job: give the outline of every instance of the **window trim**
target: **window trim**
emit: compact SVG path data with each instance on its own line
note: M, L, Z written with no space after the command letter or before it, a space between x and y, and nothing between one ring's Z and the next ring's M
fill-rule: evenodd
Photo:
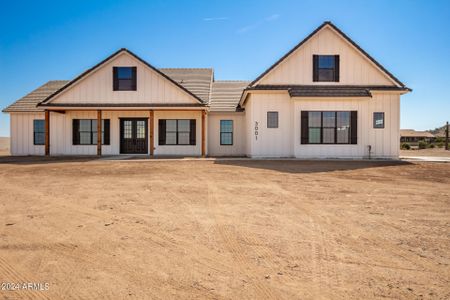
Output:
M165 137L164 140L164 144L160 144L160 136L159 136L161 133L158 127L158 147L159 146L197 146L197 138L196 129L197 131L196 125L197 119L158 119L158 126L159 128L159 123L161 120L165 121L164 130L165 128L164 134L168 133L167 132L167 121L172 121L170 120L176 121L176 129L175 134L176 132L176 144L167 144L166 139ZM180 120L184 120L189 121L189 143L187 144L179 144L178 142L179 136L178 125L178 121ZM192 130L190 129L194 127L194 132L195 142L194 144L191 144L192 137L191 134ZM192 127L192 121L196 124ZM187 132L185 131L180 131L185 133ZM174 132L174 131L170 131L170 132Z
M40 146L46 145L45 144L45 120L43 119L33 119L33 145ZM36 121L40 121L44 122L44 128L42 132L36 132L35 127L36 127L35 125ZM42 144L40 143L36 143L36 133L43 133L44 135L44 140Z
M94 141L93 136L95 131L96 132L97 132L97 126L95 126L95 130L94 132L93 130L92 121L97 121L97 119L72 119L72 145L75 146L93 146L97 145L97 140ZM74 121L78 120L78 134L81 132L79 129L79 125L80 121L90 121L91 125L90 137L91 143L89 144L82 144L80 140L80 137L78 136L78 143L75 143L76 140L74 134L75 134L74 130ZM102 119L102 145L110 145L110 137L106 138L106 132L105 128L106 120L109 124L109 128L110 126L110 119ZM107 131L109 135L110 133L110 127ZM89 132L87 131L82 131L83 132ZM107 141L108 143L105 142Z
M137 67L135 66L113 66L113 91L137 91ZM131 78L129 79L119 79L119 68L130 68L131 70ZM131 84L129 88L126 89L120 88L120 80L131 80Z
M306 113L308 116L308 122L305 129L308 133L308 140L304 139L303 134L303 128L300 129L300 135L301 133L300 142L301 145L357 145L357 138L358 140L357 131L357 111L343 110L309 110L305 111L301 111L300 119L300 123L302 127L304 126L302 118L302 113ZM338 112L349 112L349 126L348 143L339 143L337 139L337 130ZM323 112L334 112L335 116L335 127L323 127ZM309 112L317 112L321 113L320 127L315 126L309 127ZM323 128L334 128L334 143L323 143ZM320 142L316 143L309 143L309 129L311 128L320 129ZM353 142L352 134L354 131L356 135L355 142ZM351 126L355 122L356 129ZM355 120L352 120L353 114L355 114Z
M384 129L385 127L385 112L373 112L373 128L376 129ZM382 122L382 127L381 127L378 125L376 125L376 120L375 115L377 114L381 114L382 116L383 124Z
M234 142L234 121L232 120L227 119L223 120L220 120L219 127L220 137L220 145L223 146L233 146ZM222 134L224 133L231 133L231 144L226 144L222 143ZM231 123L231 131L222 131L222 121L230 121Z
M266 127L269 129L275 129L279 128L279 112L277 111L267 111L266 118ZM276 114L276 127L269 127L269 114Z
M340 55L326 54L314 54L313 57L313 82L339 82L340 80ZM320 57L326 56L333 57L334 57L334 68L320 68ZM333 70L333 78L330 80L320 80L319 76L320 74L319 70L320 71L322 69L329 70Z

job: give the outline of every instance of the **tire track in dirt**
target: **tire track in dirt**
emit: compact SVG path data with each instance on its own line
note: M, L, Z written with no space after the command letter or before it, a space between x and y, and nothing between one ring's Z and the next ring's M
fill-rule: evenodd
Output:
M53 245L45 250L52 252L56 252L66 257L70 257L75 261L79 260L83 263L77 265L77 267L82 267L85 271L89 270L88 266L97 265L101 269L110 269L113 274L117 272L124 272L125 270L121 268L111 269L109 266L109 261L104 261L103 265L99 263L99 257L96 253L92 253L89 249L85 249L74 255L70 252L74 249L68 249L60 244L51 243L46 236L40 236L41 240L37 242L47 241L48 245ZM81 213L89 216L91 220L96 219L101 220L110 219L114 216L110 213L85 206L82 206L72 203L71 199L66 199L66 201L58 201L52 202L52 205L60 204L65 210L69 210L73 213ZM68 292L73 291L73 281L65 281L64 283L63 296L66 297ZM101 298L105 295L103 293L95 292L96 293L85 295L88 297L80 297L80 299L85 298L96 299ZM142 281L138 275L133 272L126 271L127 275L132 277L137 282ZM166 244L169 239L153 235L152 238L156 238L161 244ZM47 194L41 193L35 193L27 192L32 197L42 197ZM40 235L36 232L27 231L28 235L25 235L35 238ZM153 286L159 286L161 282L152 280L146 278L147 281L151 281ZM132 216L138 216L138 214L132 214L123 212L123 215ZM71 297L76 297L73 295L81 294L77 286L77 290L75 294L71 294ZM160 299L157 294L152 294L152 299ZM65 262L64 258L58 263L60 264ZM22 194L28 191L19 190ZM69 266L66 262L65 266ZM108 249L102 249L106 251Z
M152 227L151 236L144 238L151 241L155 244L158 245L163 249L169 248L173 250L178 249L179 252L185 254L184 244L178 240L167 234L167 232L162 231L160 226ZM87 214L91 217L95 217L101 219L111 219L111 214L107 211L101 211L88 207L71 204L65 204L64 207L70 206L70 210L73 212L78 212ZM188 209L192 217L197 220L198 216L193 212L190 207L183 198L178 196L172 192L168 191L169 194L173 196L177 201L177 203L182 204ZM142 218L140 214L121 211L121 216L135 217ZM197 282L192 280L193 276L184 276L184 282L188 283ZM181 285L179 281L170 280L174 287ZM217 295L208 289L208 295L215 298ZM158 281L153 281L153 285L157 286L162 284ZM208 267L214 270L215 264L211 263ZM190 283L184 286L187 287L192 285ZM219 261L215 260L216 263L223 264ZM216 256L212 255L209 257L213 258ZM223 268L219 270L223 273ZM153 298L158 298L154 294Z
M178 203L184 206L186 211L188 211L190 215L191 215L193 220L195 220L195 224L197 227L197 235L200 231L200 227L201 228L199 220L200 219L198 215L194 212L192 208L189 204L184 197L182 197L178 196L175 192L169 190L165 191L168 192L173 198L177 200L177 204ZM198 279L195 279L192 273L188 275L185 273L183 274L184 282L187 283L191 283L187 286L191 286L195 285L197 291L201 292L208 295L209 296L214 298L218 296L215 292L213 292L208 288L201 286L203 288L198 288L200 285L197 280ZM204 249L203 253L208 252L207 249ZM196 246L198 247L198 245L196 242ZM210 265L208 267L211 269ZM215 256L210 256L213 257Z
M333 298L333 294L329 291L341 287L343 283L339 275L339 270L342 265L339 261L333 260L330 258L329 251L335 247L331 242L335 238L326 233L321 224L327 223L325 219L321 216L317 210L308 209L308 205L296 195L286 190L278 184L276 184L270 187L272 187L288 201L288 203L296 209L302 212L302 214L308 218L312 236L311 238L311 261L312 281L314 285L314 293L316 298L325 296ZM336 264L331 262L331 261L336 262Z
M2 277L2 282L17 283L25 283L32 282L37 283L42 282L33 279L28 277L31 277L22 275L23 272L18 271L18 267L12 267L7 261L0 257L0 274ZM24 290L10 291L0 291L3 295L4 294L6 299L10 299L7 293L11 293L12 297L18 295L25 296L29 299L50 299L43 293L47 293L47 291L40 291L29 289ZM33 280L27 280L23 278L31 279Z
M257 297L261 299L277 299L282 298L272 288L268 287L267 282L263 282L261 278L261 274L255 274L249 270L254 269L254 265L250 264L247 258L243 254L245 250L236 238L237 234L232 225L222 225L224 222L219 215L217 210L218 202L215 196L218 191L216 186L207 181L204 181L207 187L208 195L208 208L210 215L214 220L215 231L217 231L224 242L223 244L231 255L236 261L233 266L238 272L243 274L252 279ZM233 274L237 274L235 270Z
M23 230L23 236L32 236L47 246L44 250L55 253L59 258L58 263L60 270L72 269L73 264L68 262L66 258L70 258L76 264L78 269L82 265L82 270L77 270L76 274L82 274L90 270L95 269L109 272L109 274L118 274L118 273L129 276L129 280L133 282L141 282L143 287L145 286L140 274L135 271L133 272L125 268L118 267L111 264L109 260L103 256L98 256L96 252L95 253L86 248L82 249L79 246L74 254L74 248L61 243L56 243L52 244L48 238L38 233L25 230ZM64 285L62 290L57 292L61 297L75 299L110 299L110 296L103 291L96 289L80 289L80 286L76 286L75 292L71 293L74 289L73 283L68 285L66 281L64 281ZM147 295L152 299L163 299L159 295L151 293L153 294ZM161 284L161 282L152 280L152 284ZM149 278L144 279L149 281ZM74 278L73 274L70 275Z
M421 261L418 255L397 247L389 241L382 238L382 236L377 235L366 241L373 245L367 249L383 249L383 251L394 257L396 256L414 266L419 266L421 269L402 267L398 267L393 265L389 266L378 264L373 264L366 262L360 265L372 270L376 267L388 268L394 270L413 270L421 272L427 272L432 269L433 261ZM279 186L278 188L281 194L282 193L288 198L291 205L308 215L315 227L315 231L326 233L322 228L326 228L326 232L332 233L335 229L334 225L326 222L326 218L320 215L314 207L310 204L303 202L299 205L297 196L292 192L286 190ZM362 237L366 236L366 232L358 226L352 226L342 221L339 225L342 231L351 232L356 235ZM330 245L329 241L335 239L335 237L330 235L325 234L321 239L321 245ZM333 259L333 260L341 270L345 269L345 265L350 263L339 259ZM330 271L336 279L335 283L339 285L343 283L338 273L338 272ZM327 249L334 249L328 246L326 251L330 251ZM329 257L323 256L329 261Z

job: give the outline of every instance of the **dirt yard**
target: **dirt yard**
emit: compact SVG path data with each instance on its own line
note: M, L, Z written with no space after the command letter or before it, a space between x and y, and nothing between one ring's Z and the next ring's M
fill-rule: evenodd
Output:
M13 283L32 282L49 284L48 291L0 291L0 298L7 299L72 299L303 299L393 298L412 299L450 299L450 164L328 161L130 161L30 159L0 158L0 281Z

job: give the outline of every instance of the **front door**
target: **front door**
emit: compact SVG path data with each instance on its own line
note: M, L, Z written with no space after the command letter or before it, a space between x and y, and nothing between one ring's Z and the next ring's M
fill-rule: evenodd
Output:
M128 118L126 119L120 119L120 153L125 154L148 154L148 132L147 119L137 118Z

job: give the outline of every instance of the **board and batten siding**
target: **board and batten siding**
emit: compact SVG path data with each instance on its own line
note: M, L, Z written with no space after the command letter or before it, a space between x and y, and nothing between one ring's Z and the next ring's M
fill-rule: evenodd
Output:
M247 101L246 108L250 104L251 110L246 110L247 126L246 130L248 141L247 156L254 157L285 157L308 158L366 158L369 154L367 146L371 145L371 157L376 158L399 159L399 142L400 98L398 94L381 93L373 93L373 98L359 99L346 98L320 99L290 98L287 92L278 92L280 93L252 94ZM347 144L337 145L309 145L301 144L301 111L311 111L309 110L324 111L350 111L354 110L358 112L358 137L356 145ZM266 128L266 116L268 111L279 111L279 129ZM385 112L385 128L381 129L373 128L373 112ZM258 139L255 138L254 129L255 122L259 122Z
M304 44L293 52L283 61L261 79L257 84L298 84L331 85L394 85L394 83L372 63L330 27L325 27ZM340 82L313 82L313 63L312 59L314 54L323 55L340 55Z
M155 111L154 135L155 155L160 155L201 156L201 111ZM97 155L97 145L73 145L72 132L72 119L97 119L97 111L68 111L64 114L54 112L50 113L50 155ZM11 113L11 155L45 155L45 145L33 145L33 119L39 119L44 120L44 113ZM196 119L196 145L188 145L170 146L168 145L158 146L158 119ZM102 155L116 155L120 154L120 118L149 118L149 111L102 111L102 119L110 119L110 145L102 145ZM205 141L207 144L207 126L206 131Z
M199 102L194 97L158 73L127 53L121 53L116 57L75 84L54 98L50 103L187 103L191 104ZM113 66L137 66L137 91L113 91Z
M248 142L247 156L254 157L292 157L293 153L292 128L293 130L292 110L293 106L287 91L279 92L257 93L249 95L246 104L246 109L247 127L246 131ZM278 128L267 128L267 112L274 111L278 112L278 117L279 121Z
M399 118L400 102L399 95L383 93L374 93L373 98L369 99L346 99L324 100L295 100L295 135L295 156L301 158L367 158L369 154L368 146L371 145L371 158L377 158L398 159L399 155ZM309 110L326 111L351 111L356 110L358 114L357 128L358 132L356 145L340 144L342 145L315 145L301 144L300 139L301 125L300 112ZM379 129L373 127L373 112L385 112L385 128Z
M246 153L245 121L245 114L241 112L214 112L209 114L208 115L208 154L212 156L244 156ZM220 120L233 120L233 145L220 145Z
M10 148L11 155L15 156L32 155L45 155L45 145L34 145L33 134L33 120L44 120L45 116L43 112L37 112L35 113L10 113Z
M202 112L200 111L155 111L154 116L155 114L155 150L154 154L162 156L201 156L202 130L201 132ZM196 119L196 145L159 145L159 134L158 125L159 119ZM207 147L208 129L208 114L205 117L205 142Z

